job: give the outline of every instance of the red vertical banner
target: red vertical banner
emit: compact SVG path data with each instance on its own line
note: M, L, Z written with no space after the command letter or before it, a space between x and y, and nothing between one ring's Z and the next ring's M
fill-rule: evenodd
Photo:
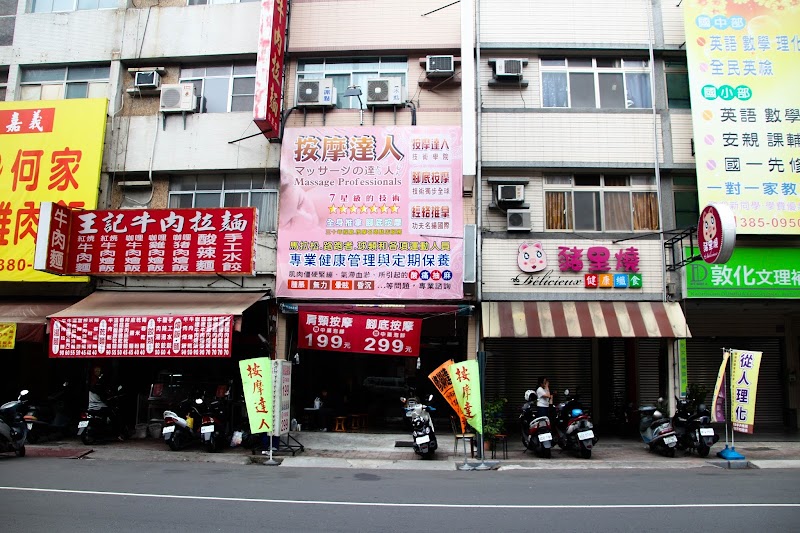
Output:
M34 260L34 269L60 275L64 275L70 273L67 267L72 217L72 210L65 206L51 202L40 202L39 222Z
M283 77L285 38L288 16L288 7L287 0L261 0L261 9L256 72L256 80L254 106L254 121L267 138L278 138L280 133L281 117L281 105L283 85Z

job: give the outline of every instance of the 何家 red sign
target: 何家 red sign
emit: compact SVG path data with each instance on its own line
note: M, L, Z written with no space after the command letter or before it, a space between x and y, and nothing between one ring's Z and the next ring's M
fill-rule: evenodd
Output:
M164 316L123 316L52 318L49 356L53 358L122 357L230 357L233 326L233 317L229 315L168 315Z
M332 351L403 356L419 356L419 351L422 320L415 318L343 314L300 310L299 315L299 329L298 348Z

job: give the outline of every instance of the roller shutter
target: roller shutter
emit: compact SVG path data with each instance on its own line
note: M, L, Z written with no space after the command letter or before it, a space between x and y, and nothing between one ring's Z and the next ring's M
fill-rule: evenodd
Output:
M660 341L640 340L638 343L638 348L637 352L638 358L638 402L640 405L649 404L654 404L661 395L661 370L660 357L661 345Z

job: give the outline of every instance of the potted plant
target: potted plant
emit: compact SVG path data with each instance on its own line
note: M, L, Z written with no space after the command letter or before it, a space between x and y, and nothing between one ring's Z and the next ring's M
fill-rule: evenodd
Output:
M483 427L484 443L485 449L490 449L490 445L495 435L505 433L505 428L503 414L505 406L507 402L507 398L498 398L485 404L483 410Z

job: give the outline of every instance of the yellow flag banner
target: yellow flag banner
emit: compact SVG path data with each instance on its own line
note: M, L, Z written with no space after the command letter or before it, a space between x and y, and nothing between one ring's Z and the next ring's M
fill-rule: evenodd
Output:
M731 388L732 404L731 414L733 430L742 433L752 434L754 429L754 418L756 403L757 384L762 352L738 350L731 350L732 364Z
M246 407L248 415L251 434L264 433L273 433L271 425L273 418L272 408L273 400L272 367L270 358L264 357L240 361L239 365Z
M475 360L454 363L448 367L448 371L458 403L469 425L479 433L483 432L479 365L477 360Z
M15 349L16 327L16 323L0 323L0 349Z
M460 408L450 376L448 372L448 367L455 363L452 359L445 362L427 376L437 389L457 414L461 421L462 432L466 432L466 418Z
M712 418L712 422L726 422L726 402L727 394L725 384L725 379L730 352L726 350L723 353L723 358L719 369L713 397Z

